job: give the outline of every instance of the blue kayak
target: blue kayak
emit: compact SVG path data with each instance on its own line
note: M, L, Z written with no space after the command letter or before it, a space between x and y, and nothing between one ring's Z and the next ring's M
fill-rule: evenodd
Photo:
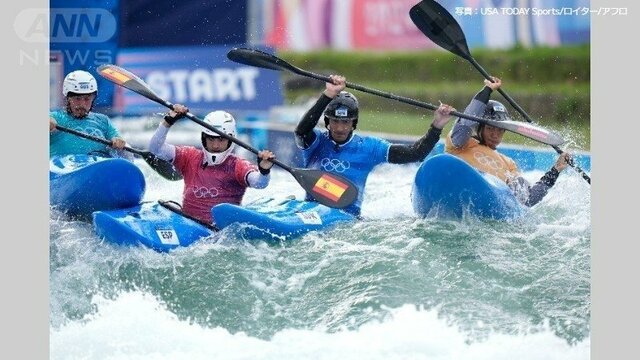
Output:
M356 217L341 210L330 208L315 202L310 202L288 199L284 201L277 201L272 198L250 204L244 207L230 204L222 204L212 207L212 214L216 220L215 226L203 223L184 214L176 203L160 201L156 202L146 202L129 208L105 211L97 211L93 213L93 224L96 234L103 239L114 244L133 246L142 245L161 252L165 252L180 247L188 246L200 239L212 236L219 230L237 224L237 235L248 240L277 241L290 239L311 231L327 229L339 221L352 221Z
M311 231L325 230L339 222L356 220L356 217L339 209L331 208L316 202L303 201L292 199L280 200L269 199L243 206L239 206L231 204L220 204L212 207L212 215L218 227L223 229L235 224L244 226L238 226L238 230L243 237L249 239L258 239L279 241L302 235Z
M447 218L461 218L465 213L474 216L501 220L515 218L523 215L526 209L516 198L509 187L500 179L492 175L477 170L458 157L448 154L440 154L427 159L422 163L415 176L411 195L413 208L416 214L423 217L432 216Z
M90 217L94 211L129 207L139 203L144 195L146 183L142 171L134 164L128 160L117 158L110 158L91 155L78 154L78 155L55 156L50 159L50 176L49 181L50 205L74 217Z
M114 244L130 246L136 246L143 245L160 252L165 252L175 248L188 246L200 239L211 236L217 232L214 228L189 217L183 215L177 206L172 206L172 202L152 202L147 202L125 209L93 212L93 224L96 234L103 239Z

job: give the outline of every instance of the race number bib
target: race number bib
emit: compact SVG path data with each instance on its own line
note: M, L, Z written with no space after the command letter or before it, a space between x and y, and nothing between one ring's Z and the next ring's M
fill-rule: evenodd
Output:
M300 212L296 214L302 221L303 223L308 224L312 224L321 225L322 221L320 217L317 212L311 211L309 212Z
M157 229L156 232L161 242L162 243L168 245L179 245L179 239L177 233L172 229Z

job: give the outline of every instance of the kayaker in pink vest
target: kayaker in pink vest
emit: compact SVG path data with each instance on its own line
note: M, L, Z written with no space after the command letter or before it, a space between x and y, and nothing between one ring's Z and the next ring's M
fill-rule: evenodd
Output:
M161 159L171 161L184 178L182 210L185 214L209 224L214 224L216 220L211 217L211 207L221 203L229 203L240 205L247 187L263 189L268 185L270 180L270 170L273 164L270 160L276 158L270 150L261 150L258 155L259 162L257 166L233 154L234 143L212 131L204 128L201 134L202 149L191 146L177 146L166 143L166 136L171 126L188 112L188 108L180 104L175 104L174 109L167 114L150 141L149 150ZM236 138L236 122L232 115L224 111L214 111L206 115L204 122L231 136Z

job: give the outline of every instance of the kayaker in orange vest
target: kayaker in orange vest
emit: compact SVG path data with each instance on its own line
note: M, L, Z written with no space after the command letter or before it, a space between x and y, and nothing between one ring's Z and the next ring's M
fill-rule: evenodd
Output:
M548 191L555 183L559 175L568 165L569 153L564 152L559 156L551 169L544 174L541 179L532 186L522 177L517 165L513 159L498 152L497 148L502 141L505 130L466 119L458 118L454 126L446 138L445 143L445 151L463 159L478 170L494 175L507 183L521 203L527 206L532 206L541 201ZM503 104L490 98L491 93L501 87L502 83L499 78L493 77L494 82L484 80L485 87L478 93L474 97L466 108L464 113L497 121L511 120L507 111Z

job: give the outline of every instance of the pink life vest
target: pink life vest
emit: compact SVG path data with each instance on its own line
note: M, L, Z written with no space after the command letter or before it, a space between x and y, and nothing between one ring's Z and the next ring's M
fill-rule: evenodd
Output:
M221 164L203 167L203 161L204 157L203 150L189 146L176 146L176 155L174 161L174 165L182 174L184 178L183 201L182 208L185 213L208 223L213 223L211 208L216 205L222 203L240 204L248 186L247 177L251 171L258 171L257 166L232 154Z

